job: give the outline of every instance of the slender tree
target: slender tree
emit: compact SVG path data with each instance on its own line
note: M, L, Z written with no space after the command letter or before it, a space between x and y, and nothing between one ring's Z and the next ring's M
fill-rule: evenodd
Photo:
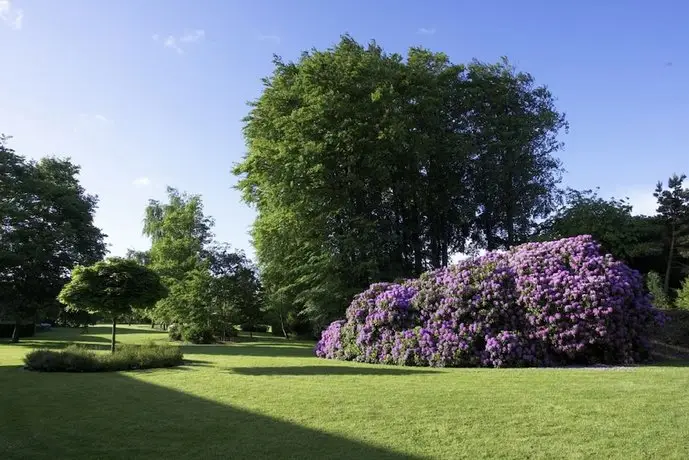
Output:
M156 321L163 324L169 324L173 322L200 321L205 314L203 310L207 288L209 282L208 265L204 258L204 248L211 241L213 220L204 215L201 196L184 194L173 188L168 188L168 201L164 203L152 199L146 210L143 233L151 239L152 244L148 255L149 267L158 273L169 290L169 295L156 304L152 314Z
M674 264L678 253L685 255L689 249L689 189L683 188L682 184L687 175L680 176L675 174L668 179L666 190L663 186L663 182L658 181L654 195L658 202L657 212L664 223L666 228L667 255L664 282L663 286L666 294L670 292L670 280Z

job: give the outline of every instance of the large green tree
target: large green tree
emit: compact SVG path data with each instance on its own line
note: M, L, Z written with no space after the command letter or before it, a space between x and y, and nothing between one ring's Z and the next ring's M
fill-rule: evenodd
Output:
M72 272L70 282L65 285L57 298L71 310L102 314L110 318L112 322L111 350L114 354L116 347L116 327L118 318L131 312L134 307L143 308L153 305L167 295L167 291L160 278L155 272L133 260L120 258L110 258L90 266L77 266Z
M552 155L562 146L556 139L557 131L566 126L562 115L556 111L548 90L535 84L531 75L517 72L505 61L494 65L474 62L467 66L452 63L446 55L414 47L405 57L386 53L375 42L364 47L347 35L332 50L304 52L298 61L286 63L276 58L274 73L264 80L263 94L251 104L244 131L249 152L235 170L244 199L259 211L252 230L261 276L271 308L286 314L306 315L318 327L340 314L352 295L373 281L388 281L417 275L425 269L447 265L450 254L463 250L471 236L475 247L505 247L524 240L532 231L533 221L549 213L556 202L560 167Z
M205 314L203 309L206 302L207 286L209 282L208 265L204 257L204 248L212 239L211 229L213 224L212 219L204 215L201 197L197 195L189 195L168 187L168 202L151 200L146 210L144 225L144 234L151 238L152 244L147 257L135 257L149 262L149 267L158 273L169 290L169 295L157 303L151 314L154 320L163 324L169 324L173 322L200 321Z
M245 324L254 327L263 319L263 307L262 290L256 267L251 262L242 251L233 251L228 244L215 244L207 251L210 273L209 293L210 297L208 305L213 321L214 331L219 331L221 336L228 337L230 328L237 324Z
M97 204L97 197L86 193L78 179L80 168L66 159L44 158L39 161L30 161L17 154L7 144L8 138L0 135L0 214L2 221L0 228L0 303L3 315L16 323L13 341L18 341L18 326L22 321L31 320L44 308L53 304L55 298L69 278L70 271L76 264L90 264L102 258L105 252L104 234L92 223Z
M528 240L535 231L535 221L547 217L559 204L558 184L561 178L561 162L552 155L563 147L557 136L567 126L564 115L556 109L553 96L545 86L538 86L530 74L518 71L504 58L494 65L476 61L467 66L467 81L462 90L467 128L470 138L473 158L470 178L473 192L472 201L476 207L477 216L473 234L474 243L489 250L509 247Z
M688 268L680 262L680 257L689 258L689 188L682 187L687 175L675 175L668 179L666 188L658 181L654 195L658 203L657 213L665 226L666 256L666 262L664 282L664 290L667 295L670 290L671 279L674 268L683 269Z

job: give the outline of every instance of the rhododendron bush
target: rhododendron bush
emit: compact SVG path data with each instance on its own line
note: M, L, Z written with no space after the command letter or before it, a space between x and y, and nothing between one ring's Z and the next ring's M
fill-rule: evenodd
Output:
M417 280L410 280L402 284L378 283L356 296L347 310L345 319L333 322L323 333L315 351L318 357L374 363L426 366L481 366L500 367L578 364L630 364L644 359L649 353L647 335L655 324L662 321L661 314L652 307L640 274L608 255L602 254L599 245L589 236L579 236L556 241L525 244L503 253L495 252L442 269L425 273Z

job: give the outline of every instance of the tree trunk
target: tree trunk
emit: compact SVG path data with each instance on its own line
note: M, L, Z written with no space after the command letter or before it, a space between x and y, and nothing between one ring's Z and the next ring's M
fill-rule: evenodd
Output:
M112 322L112 326L111 347L111 352L114 353L116 348L116 317L113 317Z
M506 221L507 239L507 247L508 249L514 246L515 242L514 216L512 204L510 204L508 209Z
M280 323L281 323L281 327L283 334L283 335L287 340L289 338L286 330L282 313L280 311L279 315Z
M19 337L20 321L18 318L15 322L11 340L12 343L18 343L19 341Z
M671 230L671 235L669 252L668 257L664 282L664 291L666 295L669 294L669 289L671 272L673 255L675 242L675 228L674 223Z

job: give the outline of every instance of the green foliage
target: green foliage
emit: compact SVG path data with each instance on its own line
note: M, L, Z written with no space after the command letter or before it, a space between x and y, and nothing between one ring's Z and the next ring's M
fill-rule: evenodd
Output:
M672 306L669 298L663 289L662 277L656 272L651 271L646 276L646 285L649 292L653 298L653 305L658 308L665 309L669 308Z
M245 332L253 332L264 333L268 332L268 330L269 326L261 324L256 324L246 323L240 325L240 329Z
M211 228L214 222L203 214L203 206L200 196L181 193L173 188L168 188L168 200L165 204L152 199L146 209L146 217L144 223L144 234L151 238L152 245L147 257L131 253L131 257L144 258L149 262L149 267L158 273L169 290L169 295L158 303L149 312L150 317L160 323L181 323L193 321L203 321L206 314L204 307L207 301L207 291L210 281L206 263L203 258L204 246L212 239Z
M663 288L666 294L669 294L673 272L689 271L689 188L683 188L683 182L687 175L674 175L669 177L666 190L662 182L658 182L654 195L658 202L658 215L665 226L666 268Z
M169 187L167 203L152 201L147 208L144 233L152 239L152 248L146 253L130 252L131 257L147 261L152 269L159 273L169 290L169 295L147 313L155 321L165 324L175 323L183 326L181 330L170 332L173 337L184 336L186 329L193 337L193 341L201 340L208 342L214 340L205 333L213 334L223 339L232 336L235 324L242 322L258 322L262 316L260 286L257 270L241 251L232 251L227 244L211 244L213 220L204 215L200 196L183 194Z
M24 359L24 363L27 369L36 371L51 372L98 372L161 368L177 366L183 364L183 355L180 347L149 344L144 346L132 345L125 345L121 347L113 354L105 354L97 353L83 346L71 345L61 350L40 349L29 352Z
M604 199L591 190L580 191L569 189L565 195L565 203L540 226L540 231L537 239L544 241L589 234L601 244L602 248L616 258L629 262L640 256L662 252L658 239L661 229L654 220L641 216L632 216L632 205L625 199Z
M29 322L31 323L25 324L21 323L18 327L14 322L10 323L0 323L0 338L9 338L15 335L19 337L31 337L35 335L36 329L35 325L33 321Z
M59 301L66 305L69 310L103 314L113 320L113 327L111 349L115 351L116 322L119 317L132 312L133 307L146 308L153 305L167 295L167 290L156 273L148 268L131 259L110 258L90 266L78 266L72 272L71 281L64 286L58 297Z
M264 317L262 288L256 268L242 251L232 251L228 245L216 244L206 251L209 263L211 276L209 290L210 295L209 304L212 313L210 319L211 324L217 330L221 330L224 337L232 329L232 325L242 323L249 325L257 325Z
M154 304L166 296L167 292L156 273L133 260L118 258L110 258L90 266L78 266L72 272L72 279L60 292L58 299L70 309L87 311L91 313L99 313L116 318L131 311L133 306L144 307Z
M689 310L689 276L684 279L679 290L678 289L677 296L675 303L676 307L685 310Z
M560 165L551 155L561 147L555 135L567 125L555 108L552 95L528 74L517 71L505 60L493 65L474 61L467 66L450 62L446 55L415 48L409 51L406 61L399 55L386 53L374 42L365 47L346 35L333 49L306 52L295 62L274 61L274 73L264 80L264 93L253 103L244 128L249 153L235 169L244 200L258 210L252 233L270 315L284 318L288 313L305 314L317 329L342 313L354 294L373 282L413 277L430 267L447 265L450 253L465 250L468 237L475 247L507 247L525 239L533 232L534 219L547 215L557 201Z
M101 315L94 314L84 310L62 309L58 317L56 322L62 326L69 327L87 327L88 325L95 324L99 319L103 319Z
M80 168L68 160L53 158L44 158L39 161L28 161L7 146L8 137L0 136L0 214L2 221L0 230L0 315L19 324L23 319L31 319L42 310L53 306L55 298L68 279L69 272L76 264L89 264L101 259L105 251L104 234L92 223L97 204L97 197L87 194L81 186L78 177Z
M182 329L182 338L184 341L196 344L207 344L215 342L214 331L211 327L195 324L185 325Z
M182 339L182 326L178 324L172 324L168 326L168 335L170 340L175 341L181 341Z

